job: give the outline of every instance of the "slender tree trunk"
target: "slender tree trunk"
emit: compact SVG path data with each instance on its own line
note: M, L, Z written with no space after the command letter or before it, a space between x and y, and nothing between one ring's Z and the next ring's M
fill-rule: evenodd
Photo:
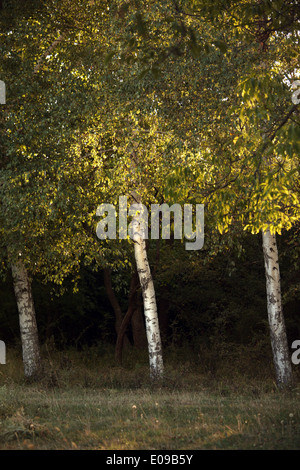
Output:
M166 343L169 335L170 324L169 317L169 300L163 297L159 300L158 305L158 310L160 326L161 335L163 344ZM162 289L162 295L164 295L164 293L165 289Z
M148 347L150 370L150 377L153 379L159 379L163 377L163 370L164 372L162 353L162 349L155 293L154 285L148 260L146 248L145 238L141 224L142 206L141 211L134 216L132 221L133 235L136 265L142 291L143 298L146 332Z
M136 292L137 286L137 277L135 273L132 277L130 286L128 302L128 308L126 313L122 321L118 332L115 351L115 357L118 363L122 364L122 357L123 343L126 331L130 323L134 310L134 300Z
M32 294L31 285L27 271L25 267L21 261L19 261L12 265L12 273L14 289L18 309L22 348L25 377L33 380L38 378L41 372L41 362L39 346L38 334L34 304Z
M111 268L104 268L104 282L107 294L110 302L115 314L115 330L118 337L119 334L123 319L123 314L119 303L112 286L111 275ZM124 336L122 339L122 347L127 347L131 344L126 334L124 332Z
M275 367L276 381L279 388L285 388L292 384L292 373L284 319L281 300L280 272L279 265L278 252L276 240L276 236L271 234L270 230L268 229L262 232L263 247L266 279L267 302L268 318L270 330L271 342L274 363Z
M143 316L141 300L140 296L140 292L138 291L135 296L135 305L133 314L131 320L132 333L134 346L141 351L147 347L147 341Z
M117 337L115 352L115 356L116 360L119 364L122 364L123 339L127 328L130 323L134 311L133 307L133 303L132 300L129 304L129 305L128 309L123 319L122 323L120 327L119 333Z

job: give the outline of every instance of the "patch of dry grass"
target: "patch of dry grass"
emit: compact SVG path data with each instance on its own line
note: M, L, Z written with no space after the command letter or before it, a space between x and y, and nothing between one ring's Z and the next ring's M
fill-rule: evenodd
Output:
M112 357L99 359L70 352L66 353L54 353L46 358L47 373L38 384L26 384L23 378L20 361L14 353L8 359L7 368L1 367L0 374L0 449L61 449L136 450L149 449L153 450L238 449L300 449L300 409L299 404L300 386L297 382L293 391L282 393L277 390L271 377L249 377L240 373L228 375L219 373L214 375L197 371L194 364L186 363L166 364L166 380L159 385L153 386L149 381L147 364L144 357L122 368L114 364Z

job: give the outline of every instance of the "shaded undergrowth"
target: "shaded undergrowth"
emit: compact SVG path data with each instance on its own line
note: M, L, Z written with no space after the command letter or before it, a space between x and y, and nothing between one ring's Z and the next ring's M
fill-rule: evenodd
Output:
M300 449L300 409L299 405L300 383L298 371L295 367L295 383L292 390L280 392L274 382L272 365L266 357L260 364L258 357L251 356L251 351L244 357L223 354L221 363L215 362L206 351L199 351L194 356L186 354L185 350L168 350L165 355L165 379L158 384L150 383L147 354L127 351L122 367L114 362L113 351L101 351L91 348L85 351L57 351L46 346L43 350L44 374L39 382L29 384L24 380L19 351L15 350L8 351L7 364L0 369L0 449L169 449Z

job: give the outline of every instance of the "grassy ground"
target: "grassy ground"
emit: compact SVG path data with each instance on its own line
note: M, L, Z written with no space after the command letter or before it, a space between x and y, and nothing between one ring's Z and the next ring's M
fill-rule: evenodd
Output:
M146 358L129 358L123 368L115 365L112 356L106 355L97 361L92 351L79 354L74 352L46 354L47 373L39 383L29 384L24 381L21 362L18 354L13 351L8 353L7 364L0 366L0 449L38 449L143 450L250 449L300 449L300 381L296 373L295 387L289 392L279 392L273 381L271 369L259 367L256 375L251 368L244 372L231 361L212 372L198 368L193 362L176 360L176 365L173 356L166 360L166 377L164 382L155 386L149 382Z

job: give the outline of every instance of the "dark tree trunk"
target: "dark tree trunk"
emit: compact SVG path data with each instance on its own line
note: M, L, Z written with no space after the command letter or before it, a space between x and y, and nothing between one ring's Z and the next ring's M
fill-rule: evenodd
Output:
M131 319L131 323L133 339L133 343L136 348L142 350L147 348L147 342L146 333L143 315L142 310L142 306L140 294L139 292L136 292L135 299L135 306L133 314Z
M120 326L116 344L115 352L115 356L116 360L119 364L122 364L122 353L125 333L131 321L134 312L135 306L135 299L136 291L138 286L138 282L137 273L132 276L129 294L128 309L124 317Z
M115 329L117 336L119 335L121 324L122 326L123 318L123 314L120 305L112 287L111 273L111 269L109 268L105 268L104 271L104 282L107 294L115 314ZM130 342L126 334L125 335L124 333L122 346L126 347L130 345Z
M164 343L166 342L170 332L169 323L169 309L170 307L168 299L167 299L163 297L159 300L158 305L159 321L162 340Z

